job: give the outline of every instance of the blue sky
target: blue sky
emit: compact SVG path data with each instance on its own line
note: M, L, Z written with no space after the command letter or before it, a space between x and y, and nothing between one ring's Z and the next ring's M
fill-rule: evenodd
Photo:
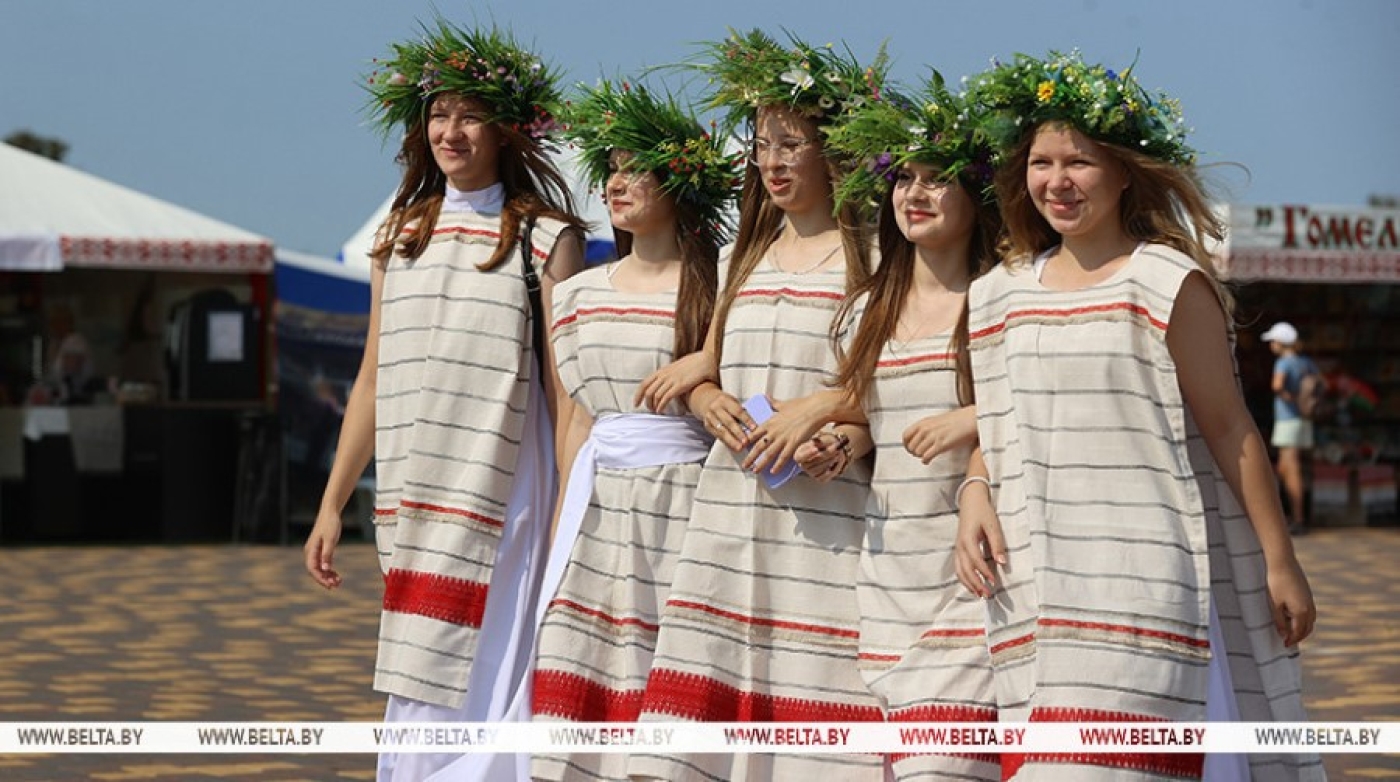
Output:
M886 40L897 78L913 83L932 65L952 81L986 67L990 57L1080 47L1086 58L1121 70L1137 56L1140 81L1180 98L1203 162L1240 164L1215 167L1211 177L1225 200L1241 203L1278 202L1361 205L1370 193L1400 195L1400 2L1393 0L1066 0L1056 3L1021 0L710 0L700 3L665 0L478 0L232 0L3 0L0 20L0 137L21 128L69 142L69 165L268 236L281 246L331 257L396 185L393 150L364 122L362 78L391 41L411 36L437 10L458 23L495 20L563 69L569 82L631 72L687 57L696 41L723 37L727 26L790 30L813 43L843 40L864 59Z

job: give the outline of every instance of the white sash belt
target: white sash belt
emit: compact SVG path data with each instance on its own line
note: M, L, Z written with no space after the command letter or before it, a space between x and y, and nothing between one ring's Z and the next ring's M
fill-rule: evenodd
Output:
M534 615L535 637L561 582L594 490L596 473L599 468L624 469L702 462L707 456L714 441L698 420L688 417L637 413L602 415L594 422L589 439L579 449L567 482L556 532L550 551ZM508 721L529 721L531 717L531 689L533 666L533 653L531 672L524 677L504 719Z
M536 616L536 622L542 622L545 611L555 595L592 496L598 468L627 469L703 461L709 453L713 440L698 420L688 417L635 413L602 416L594 423L589 439L580 447L568 479L557 528L546 569Z

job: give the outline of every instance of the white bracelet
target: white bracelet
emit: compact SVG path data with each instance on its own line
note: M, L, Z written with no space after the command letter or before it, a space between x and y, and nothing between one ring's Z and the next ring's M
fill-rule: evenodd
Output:
M955 493L954 499L955 509L960 510L960 499L963 492L968 486L974 483L980 483L986 485L990 494L992 486L988 478L980 476L967 476L959 485Z

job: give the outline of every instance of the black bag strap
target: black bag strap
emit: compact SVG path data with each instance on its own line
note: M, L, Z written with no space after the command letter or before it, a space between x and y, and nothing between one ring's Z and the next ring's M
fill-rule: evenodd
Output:
M541 293L541 284L533 266L532 232L534 227L534 216L527 216L519 237L519 243L522 262L522 274L529 299L532 315L532 348L535 358L541 384L545 382L545 336L543 307Z

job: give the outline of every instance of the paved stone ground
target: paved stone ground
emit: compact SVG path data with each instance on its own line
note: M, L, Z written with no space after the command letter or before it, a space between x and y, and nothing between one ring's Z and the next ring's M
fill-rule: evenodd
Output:
M338 560L346 585L333 594L321 591L302 573L298 548L205 546L7 548L0 551L0 721L58 720L285 721L375 721L382 715L383 700L369 689L381 582L371 546L347 541ZM1400 529L1323 529L1299 540L1300 552L1317 594L1322 616L1318 632L1304 647L1310 717L1323 721L1400 720ZM75 755L0 755L0 780L202 781L207 780L372 780L373 755ZM1400 779L1400 756L1326 755L1326 765L1333 779Z

